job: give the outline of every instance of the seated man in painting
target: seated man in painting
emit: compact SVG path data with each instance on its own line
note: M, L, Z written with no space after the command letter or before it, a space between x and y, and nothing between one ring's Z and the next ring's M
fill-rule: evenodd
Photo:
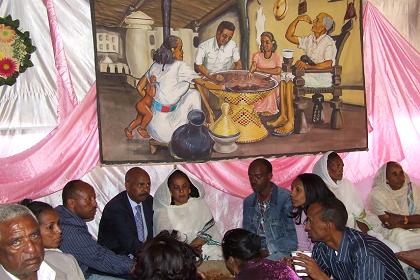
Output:
M308 15L300 15L289 25L285 36L287 40L296 45L306 53L295 63L295 67L300 70L305 70L309 69L314 70L321 70L330 68L335 65L335 59L337 51L335 41L328 35L333 31L335 24L333 18L329 15L325 13L321 13L312 21ZM306 87L331 87L332 77L330 73L313 73L311 74L305 74L304 77ZM295 35L295 31L297 26L300 21L303 21L312 24L312 32L314 33L307 36L301 37Z

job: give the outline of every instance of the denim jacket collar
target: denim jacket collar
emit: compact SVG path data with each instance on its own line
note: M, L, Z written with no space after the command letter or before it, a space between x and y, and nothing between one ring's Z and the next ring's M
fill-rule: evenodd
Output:
M272 182L271 181L272 189L271 197L270 201L270 205L277 205L278 187ZM257 195L254 191L254 195L253 206L256 207L257 203Z

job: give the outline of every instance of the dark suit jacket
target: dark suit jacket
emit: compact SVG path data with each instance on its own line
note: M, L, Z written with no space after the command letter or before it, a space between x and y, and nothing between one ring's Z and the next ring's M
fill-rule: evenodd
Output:
M133 212L127 196L127 192L123 191L109 201L106 205L103 211L99 226L98 243L110 249L116 253L126 255L131 254L135 257L137 250L144 244L138 240L137 230ZM149 195L143 203L143 211L147 228L147 234L148 238L153 238L153 197Z

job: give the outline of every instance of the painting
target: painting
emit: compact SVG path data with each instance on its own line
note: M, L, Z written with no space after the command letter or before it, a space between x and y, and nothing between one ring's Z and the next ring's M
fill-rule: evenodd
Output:
M94 32L101 159L103 164L196 162L257 157L277 157L301 154L312 154L330 150L341 151L367 150L367 128L363 65L361 0L160 0L91 0L92 18Z

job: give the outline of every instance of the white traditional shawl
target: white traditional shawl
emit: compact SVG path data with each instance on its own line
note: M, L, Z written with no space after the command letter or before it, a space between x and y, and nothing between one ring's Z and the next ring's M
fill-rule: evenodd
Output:
M410 214L420 214L420 191L418 187L410 181L409 175L405 174L405 180L404 184L402 188L398 190L394 190L387 184L386 173L386 168L387 164L385 162L378 171L375 176L373 184L373 187L369 196L369 204L371 211L377 215L384 215L386 211L397 214L404 215L410 215L407 201L408 195L408 185L411 183L412 190L413 194L413 200L415 207L414 213Z
M321 177L328 187L335 195L338 199L342 201L346 208L348 213L348 217L347 226L353 228L357 229L355 218L361 218L366 215L365 212L363 202L354 186L352 182L344 178L336 183L332 180L328 172L327 166L327 162L328 156L333 152L327 152L317 161L313 168L313 173L314 173Z
M187 203L180 205L171 205L171 195L168 186L168 179L170 175L168 175L164 182L159 186L154 196L154 203L153 207L154 211L154 234L156 235L163 230L178 230L181 240L189 243L195 239L203 230L207 223L213 219L211 212L204 200L204 190L201 184L193 178L189 177L192 184L198 189L199 197L197 198L190 197ZM218 245L211 245L207 244L202 247L204 260L211 260L222 259L221 247ZM221 242L221 236L215 224L210 228L205 233L211 236L211 239L217 242Z

